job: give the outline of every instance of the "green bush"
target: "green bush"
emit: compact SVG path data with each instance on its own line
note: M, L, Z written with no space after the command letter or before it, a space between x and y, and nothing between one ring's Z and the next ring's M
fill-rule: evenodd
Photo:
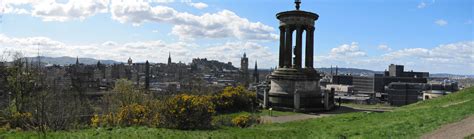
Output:
M183 129L204 129L211 128L212 115L215 113L215 108L209 96L199 96L182 94L170 98L163 103L163 109L160 116L161 120L163 126L168 128Z
M232 122L233 117L229 116L214 116L212 120L212 125L216 127L227 126L233 126L234 124Z
M9 126L16 128L27 129L31 129L33 124L33 117L31 113L27 112L25 113L15 112L11 115L10 119Z

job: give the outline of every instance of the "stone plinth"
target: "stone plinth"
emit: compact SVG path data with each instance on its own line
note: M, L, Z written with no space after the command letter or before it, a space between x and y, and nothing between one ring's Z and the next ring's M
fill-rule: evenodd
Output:
M298 111L308 111L324 109L324 96L320 89L319 82L320 78L317 72L313 69L304 69L284 68L280 68L275 70L270 77L271 83L271 88L268 94L269 99L268 104L269 102L270 107L278 109L292 109ZM294 101L298 101L295 97L299 97L299 103ZM299 106L295 106L295 104L299 104ZM299 95L295 95L296 92Z

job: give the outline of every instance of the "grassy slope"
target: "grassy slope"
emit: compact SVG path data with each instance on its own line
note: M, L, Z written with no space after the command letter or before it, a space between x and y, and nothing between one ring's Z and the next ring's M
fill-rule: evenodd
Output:
M437 99L425 101L399 108L392 112L378 113L357 113L343 114L330 117L278 124L267 124L245 129L235 128L226 128L210 131L186 131L140 127L134 127L109 130L103 129L90 129L77 131L48 133L48 138L131 138L148 138L163 137L186 138L201 138L214 137L223 138L236 137L243 138L258 137L281 138L294 137L329 138L336 138L344 136L354 138L384 138L388 137L405 138L414 138L420 136L424 133L432 131L444 124L458 121L466 117L474 114L474 88L469 88L454 94ZM36 132L12 132L0 132L0 138L4 137L11 138L37 138Z

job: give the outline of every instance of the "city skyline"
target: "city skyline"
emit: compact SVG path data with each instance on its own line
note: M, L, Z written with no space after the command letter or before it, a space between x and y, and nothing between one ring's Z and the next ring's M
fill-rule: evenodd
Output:
M188 63L194 58L206 58L232 63L236 67L245 51L251 62L258 60L259 67L266 68L275 67L278 63L278 22L274 15L279 11L294 10L293 1L241 1L237 2L221 1L187 1L174 0L130 1L123 2L106 0L100 1L32 1L26 0L16 1L4 0L0 2L2 14L0 28L0 51L9 50L24 52L26 56L36 56L39 48L42 56L65 56L115 60L124 62L130 57L139 62L149 61L165 63L170 51L174 62L181 61ZM450 1L444 0L383 2L370 0L354 2L319 0L315 1L302 1L302 10L314 11L320 15L320 19L316 22L314 67L327 67L334 65L383 71L390 63L406 65L417 71L426 71L434 73L474 74L474 50L472 1Z

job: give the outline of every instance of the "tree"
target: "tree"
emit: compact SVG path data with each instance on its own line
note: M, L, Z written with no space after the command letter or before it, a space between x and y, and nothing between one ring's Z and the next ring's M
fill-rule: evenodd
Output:
M10 96L10 110L13 114L13 112L24 112L25 110L24 106L29 102L28 99L31 95L37 88L35 78L36 80L36 73L30 68L32 67L28 65L28 61L23 57L21 53L15 53L13 59L13 65L7 68L7 90Z
M142 104L145 102L146 98L144 92L136 88L132 82L126 79L120 79L115 82L115 86L113 90L106 95L102 97L102 101L105 103L106 111L104 112L115 112L119 109L118 108L127 106L133 104Z

